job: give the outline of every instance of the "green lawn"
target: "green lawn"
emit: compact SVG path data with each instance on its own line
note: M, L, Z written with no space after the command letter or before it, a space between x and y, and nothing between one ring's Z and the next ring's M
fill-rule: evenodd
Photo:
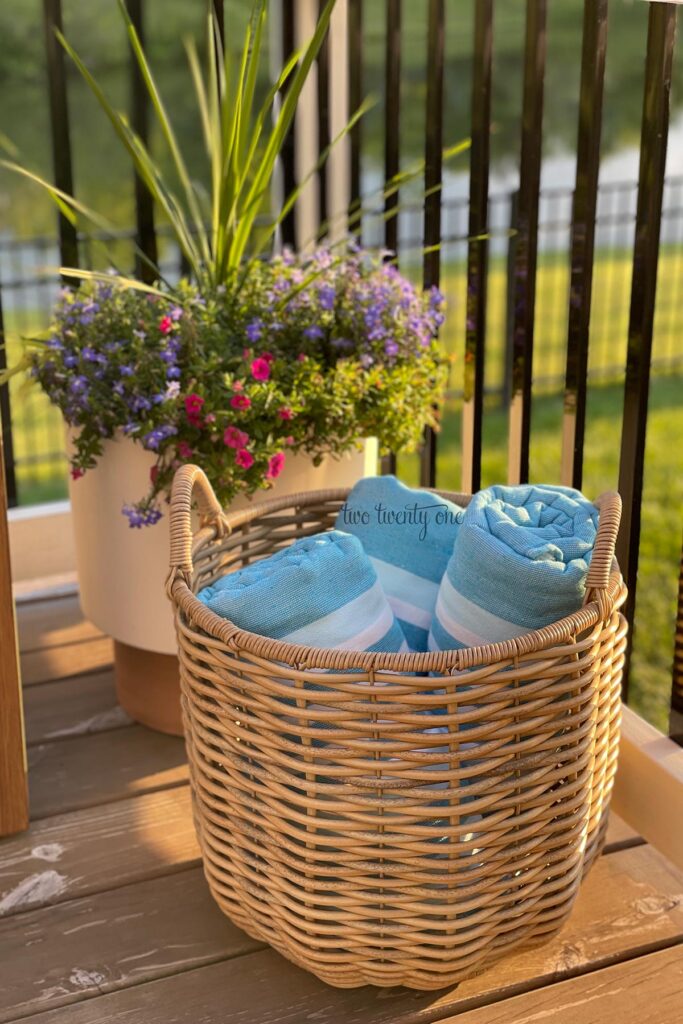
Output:
M679 359L679 375L655 375L652 382L648 428L641 550L631 700L635 707L660 728L666 728L669 696L683 501L683 375L683 304L680 300L682 250L662 250L653 360ZM608 367L622 366L625 360L631 266L628 254L596 254L590 369L594 375L589 390L584 489L591 496L617 485L623 386L616 375L605 373ZM535 352L535 387L532 425L531 480L553 482L559 479L562 401L556 386L542 381L562 376L565 361L567 272L565 257L544 255L538 268ZM18 475L22 505L54 499L66 495L65 462L58 457L46 461L43 453L60 451L63 436L60 415L35 388L25 389L17 379L12 384L15 451L20 464ZM506 278L504 262L496 260L490 268L487 334L486 387L499 388L503 377ZM448 298L448 317L443 337L446 345L457 356L451 384L455 392L461 387L465 286L464 265L454 262L443 267L443 286ZM507 417L493 396L488 400L484 424L483 485L506 479ZM460 481L460 404L456 398L448 401L439 445L438 478L441 486L458 489ZM27 334L43 325L37 313L20 322L6 315L10 361L21 351L17 333ZM414 458L401 459L400 474L409 482L417 481L417 464Z

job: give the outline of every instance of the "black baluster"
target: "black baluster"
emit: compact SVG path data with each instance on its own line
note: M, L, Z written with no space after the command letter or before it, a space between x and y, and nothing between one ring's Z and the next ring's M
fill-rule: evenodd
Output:
M136 255L136 275L145 283L153 283L157 276L155 270L158 260L157 242L155 229L153 197L140 177L136 172L134 182L136 214L136 243L139 251ZM147 145L148 137L148 94L139 65L132 50L130 55L131 97L131 125L142 141ZM143 48L145 44L143 0L127 0L128 11Z
M73 182L70 128L64 55L64 51L56 35L56 31L62 31L62 17L61 0L43 0L43 7L52 149L54 182L58 188L69 195L73 195ZM78 267L78 243L76 227L60 211L58 220L59 226L60 258L63 266Z
M641 510L653 327L655 307L660 231L669 120L670 98L677 6L670 3L650 4L641 135L640 161L626 370L619 478L619 488L624 506L617 548L617 555L629 592L625 613L630 625L629 637L631 642L635 609L641 518ZM623 694L625 701L628 695L628 673L631 645L629 641L624 675Z
M471 107L470 196L469 207L467 284L462 443L462 492L475 493L481 487L481 462L488 263L488 210L493 19L493 0L475 0L473 73Z
M425 157L425 179L424 226L423 233L425 252L423 264L423 283L426 288L440 285L441 195L443 136L443 92L445 23L444 0L429 0L428 17L427 74ZM420 481L423 486L435 486L437 446L435 432L430 428L426 428L421 457Z
M547 0L527 0L520 178L515 250L512 356L508 464L508 480L513 484L527 481L529 474L529 451L531 416L531 396L536 285L540 175L541 170L543 99L546 50L546 28Z

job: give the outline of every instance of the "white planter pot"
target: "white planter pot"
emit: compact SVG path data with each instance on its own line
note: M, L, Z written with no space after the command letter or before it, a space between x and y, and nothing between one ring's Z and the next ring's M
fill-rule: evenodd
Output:
M132 529L122 511L122 505L145 493L154 456L128 438L105 443L105 451L96 468L70 485L77 567L82 608L85 616L105 633L121 643L161 654L176 654L176 647L171 608L164 589L169 566L169 523L167 511L161 521L152 527ZM271 490L258 492L252 499L240 498L230 507L238 508L270 496L314 489L350 486L363 476L376 475L377 443L372 439L365 442L363 450L338 459L326 458L318 468L304 455L290 456L282 473Z

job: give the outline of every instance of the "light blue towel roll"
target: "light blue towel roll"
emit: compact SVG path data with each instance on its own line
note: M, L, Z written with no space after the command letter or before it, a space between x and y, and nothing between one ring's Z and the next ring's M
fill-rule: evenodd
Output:
M450 556L463 512L458 506L427 491L408 488L392 476L363 479L356 484L338 515L336 526L358 537L376 570L379 579L411 649L425 652L440 583Z
M522 485L514 487L494 486L475 494L466 510L439 592L429 642L430 650L457 649L511 638L552 623L578 610L583 602L586 577L595 541L598 521L598 509L577 490L563 487Z
M408 645L383 592L372 565L357 537L335 530L299 540L271 556L225 576L199 592L198 599L218 615L229 619L241 628L265 636L298 644L346 650L391 652L408 651Z

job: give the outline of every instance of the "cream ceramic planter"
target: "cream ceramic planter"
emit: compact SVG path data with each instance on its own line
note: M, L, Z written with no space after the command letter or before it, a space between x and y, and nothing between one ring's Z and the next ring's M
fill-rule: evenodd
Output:
M169 522L167 514L153 527L131 529L122 511L123 504L145 493L154 456L128 438L105 443L104 455L94 470L90 470L70 487L78 575L83 613L90 621L120 644L164 655L176 655L176 646L171 608L164 589L169 564ZM230 507L239 508L265 497L314 489L350 486L361 477L376 474L377 446L374 439L366 442L362 450L339 459L327 458L316 468L305 455L292 455L271 491L258 492L252 499L240 498Z

